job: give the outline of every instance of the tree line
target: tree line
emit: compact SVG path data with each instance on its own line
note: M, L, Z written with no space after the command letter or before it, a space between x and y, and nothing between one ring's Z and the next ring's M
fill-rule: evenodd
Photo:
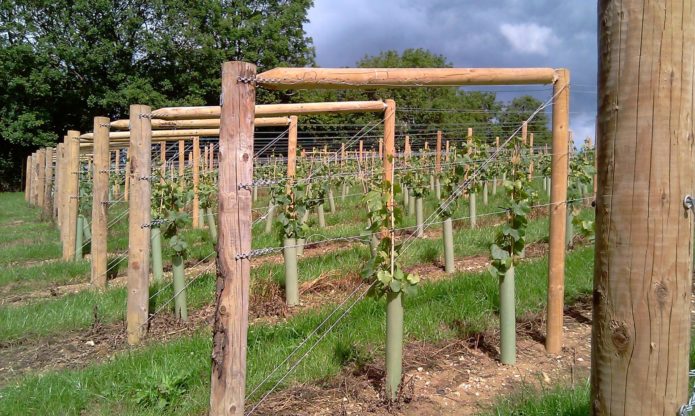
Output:
M304 30L313 0L201 0L194 2L179 0L0 0L0 190L17 190L21 185L20 171L27 155L39 147L53 145L61 140L67 127L83 131L91 130L93 115L104 115L113 119L126 117L130 103L143 103L153 107L211 105L219 101L220 64L229 60L243 60L255 63L260 72L278 66L316 66L313 41ZM487 135L495 135L494 125L502 126L521 119L540 104L531 97L521 97L507 104L498 102L494 93L466 92L456 88L419 88L415 89L379 89L371 91L301 91L295 94L258 90L258 102L328 101L332 100L394 98L399 106L398 125L401 130L431 128L446 123L493 123ZM359 60L355 65L365 67L437 67L452 66L445 57L420 49L409 49L402 52L388 51ZM360 123L368 121L369 115L316 116L309 120L318 123ZM543 143L547 122L543 114L534 129ZM315 127L317 134L330 130L328 126L322 129ZM472 113L455 110L482 110Z

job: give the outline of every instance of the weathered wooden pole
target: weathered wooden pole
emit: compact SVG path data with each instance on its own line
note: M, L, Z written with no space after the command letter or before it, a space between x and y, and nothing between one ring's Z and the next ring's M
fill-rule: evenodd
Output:
M528 133L528 125L527 121L524 121L522 124L521 139L522 137L522 143L525 147L527 145Z
M436 137L436 144L435 167L435 195L437 200L441 200L441 189L440 185L441 165L442 138L442 131L438 129Z
M120 162L120 149L116 148L114 152L114 174L117 179L120 174L120 169L121 171ZM120 181L116 181L113 186L113 191L112 196L113 194L114 199L118 199L120 192Z
M31 190L31 186L32 177L31 179L32 161L32 155L28 155L26 159L26 164L25 171L26 171L25 178L25 193L24 197L26 202L29 203L30 201Z
M45 159L45 166L44 170L45 174L44 197L44 202L43 213L44 219L48 220L52 219L53 207L53 199L54 173L53 165L54 153L55 148L46 148Z
M139 344L146 331L146 325L148 317L150 260L151 189L150 183L151 175L151 126L150 121L151 107L143 105L130 105L130 143L129 147L130 163L129 174L130 178L129 217L127 291L127 336L129 345L135 345Z
M695 10L690 2L656 2L603 0L598 2L599 45L597 149L598 153L598 182L593 307L591 382L591 406L595 416L624 414L677 415L680 406L687 402L690 388L688 378L691 325L690 313L694 211L684 208L684 197L694 195L693 102L695 56L692 45L695 34Z
M45 201L45 191L46 173L45 169L46 159L46 148L42 148L37 151L36 164L37 173L36 180L36 203L37 207L43 209Z
M210 412L210 416L244 415L248 316L250 261L245 255L251 251L251 214L252 202L250 185L253 180L253 146L255 103L255 85L251 82L256 76L256 65L243 62L225 62L222 67L222 96L219 156L219 187L217 263L216 307L213 330Z
M166 142L161 142L160 145L160 183L164 183L164 181L166 174Z
M53 199L54 207L53 214L61 236L61 243L62 241L62 205L62 197L63 193L62 190L64 182L63 178L64 168L64 143L58 143L56 147L55 183L55 190Z
M101 289L106 288L107 274L107 242L109 186L109 117L95 117L93 124L93 159L92 218L91 231L92 236L91 245L91 284L94 288Z
M183 139L179 139L178 142L178 173L181 178L184 174L185 162L185 142Z
M192 164L193 199L192 220L192 224L193 228L201 228L202 224L200 222L200 205L198 190L199 180L200 144L198 136L194 136L193 139Z
M558 69L556 81L553 86L552 131L551 188L550 206L549 267L547 299L547 318L546 349L548 353L555 354L561 353L562 341L564 305L565 236L566 232L566 225L568 170L568 156L567 151L569 120L569 89L570 75L568 69Z
M534 153L534 133L529 133L529 147L530 161L528 179L531 180L533 179L534 169L534 159L533 161Z
M65 201L65 214L63 227L64 227L65 238L63 242L63 260L73 260L75 256L75 248L77 233L77 222L79 203L79 170L80 166L79 153L79 131L69 130L65 140L65 151L66 155L64 177L65 185L63 189Z
M36 156L36 152L33 152L29 157L29 194L28 201L31 206L35 205L34 197L34 193L36 184L36 164L35 160Z

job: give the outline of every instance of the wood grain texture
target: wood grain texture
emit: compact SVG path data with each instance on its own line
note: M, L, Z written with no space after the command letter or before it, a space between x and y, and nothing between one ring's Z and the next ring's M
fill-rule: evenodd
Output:
M688 396L693 215L683 207L684 196L694 192L693 110L695 22L695 9L692 1L674 1L600 0L599 5L599 56L597 146L598 179L593 307L591 402L594 415L675 415Z
M200 228L201 226L199 219L199 214L200 204L198 191L200 162L200 141L198 136L194 136L192 146L193 146L192 159L192 175L193 189L192 220L192 228Z
M150 182L151 168L151 136L150 119L142 115L149 115L151 111L149 106L139 105L130 105L130 114L131 135L129 151L130 159L129 173L130 179L128 221L128 256L127 287L127 336L129 345L135 345L139 344L147 329L149 293L150 256L151 190Z
M570 91L569 87L570 77L569 71L565 69L559 69L557 79L553 87L552 122L551 190L549 211L550 221L549 248L548 263L549 263L547 301L546 340L546 350L553 355L561 352L562 346L563 319L564 313L564 295L565 247L568 176L568 155L569 103Z
M294 89L331 88L344 89L349 88L392 87L443 86L548 84L554 81L554 69L548 68L275 68L258 75L257 82L265 88L276 89Z
M65 161L63 197L65 200L65 206L64 229L65 237L63 247L63 260L69 261L75 258L76 231L79 201L77 197L79 193L79 170L80 166L79 153L79 132L70 130L65 138Z
M53 197L54 175L53 162L54 164L54 148L46 148L45 159L45 172L44 195L43 218L47 220L51 219L53 216Z
M216 308L214 317L211 383L210 416L243 415L244 409L247 344L250 264L249 258L239 259L234 258L241 253L248 253L251 249L251 219L252 197L250 187L240 189L239 185L253 183L253 145L255 89L253 84L241 82L239 78L255 77L256 69L255 65L243 62L225 62L222 67L222 105L219 153L219 169L217 269Z
M287 116L303 114L340 113L373 112L384 112L385 104L381 101L346 101L342 102L304 103L278 104L261 104L255 106L255 114L258 116ZM166 120L177 120L215 118L220 118L220 106L204 106L202 107L173 107L157 109L153 112L153 116Z
M107 253L108 203L109 172L110 168L109 157L108 117L95 117L93 125L95 136L93 154L92 217L91 230L92 235L91 246L91 283L94 288L102 289L106 288L107 274Z
M36 203L37 207L43 209L45 200L45 187L46 173L45 169L46 157L46 149L42 148L37 151L35 163L36 163L36 184L35 188L36 198Z

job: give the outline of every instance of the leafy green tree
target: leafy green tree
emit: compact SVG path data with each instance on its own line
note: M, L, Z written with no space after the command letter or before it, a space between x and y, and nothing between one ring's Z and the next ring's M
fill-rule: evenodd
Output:
M464 132L466 125L471 126L494 122L500 107L495 94L487 92L467 92L455 87L419 87L417 88L378 88L366 91L354 90L322 91L307 91L297 95L301 101L374 100L393 98L397 103L396 122L400 133L407 134L418 132L434 133L445 125L459 124L459 131ZM356 63L356 67L369 68L444 68L452 66L443 55L439 55L425 49L405 49L402 53L392 50L384 51L377 55L364 57ZM317 128L305 129L316 135L331 135L334 131L344 129L337 124L351 124L362 125L379 120L380 115L368 114L354 114L352 115L322 115L303 118L308 122L323 125ZM412 136L411 143L417 147L421 146L419 136ZM487 129L479 133L491 138L495 133Z
M0 184L16 186L20 160L36 147L53 144L69 129L90 130L94 114L117 118L127 115L129 104L142 103L155 107L175 105L196 105L213 104L219 102L220 64L228 60L243 60L256 63L261 71L280 65L303 66L315 64L312 42L302 29L313 0L202 0L194 2L179 0L35 0L0 0L0 155ZM289 96L259 90L258 101L287 101Z
M503 107L499 115L499 123L504 126L506 130L514 130L532 115L534 111L543 104L543 102L529 95L524 95L515 98ZM545 112L541 110L528 125L528 131L534 133L534 145L540 145L549 144L551 140L551 133L548 127L548 119Z

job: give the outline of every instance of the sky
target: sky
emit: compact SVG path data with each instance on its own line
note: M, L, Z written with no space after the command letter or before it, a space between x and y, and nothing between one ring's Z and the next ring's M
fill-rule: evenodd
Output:
M315 0L315 5L309 12L309 23L304 27L315 46L317 64L322 67L340 67L353 66L363 57L391 49L399 51L409 48L423 48L445 56L454 67L564 67L570 70L571 87L570 108L570 125L576 144L588 137L594 137L596 108L597 43L596 36L596 2L587 0L420 0ZM517 95L529 93L544 101L551 97L551 86L520 86L497 87L499 100L509 100ZM493 87L481 87L480 90L493 90Z

